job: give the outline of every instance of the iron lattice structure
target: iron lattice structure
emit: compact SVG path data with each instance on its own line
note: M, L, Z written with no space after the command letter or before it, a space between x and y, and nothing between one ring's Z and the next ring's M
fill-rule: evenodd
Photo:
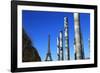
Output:
M51 53L50 48L50 35L48 35L48 52L47 52L45 61L52 61Z

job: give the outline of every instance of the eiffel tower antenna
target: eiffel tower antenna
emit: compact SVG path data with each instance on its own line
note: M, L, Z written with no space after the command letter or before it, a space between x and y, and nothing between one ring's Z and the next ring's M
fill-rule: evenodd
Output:
M45 61L52 61L51 53L50 48L50 33L48 36L48 50Z

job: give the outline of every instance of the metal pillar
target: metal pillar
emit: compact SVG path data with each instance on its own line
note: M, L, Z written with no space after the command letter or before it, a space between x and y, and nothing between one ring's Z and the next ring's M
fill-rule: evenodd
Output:
M60 60L64 60L63 51L63 33L64 32L60 31L60 36L59 34L60 42Z
M75 36L75 43L76 55L76 59L83 59L82 49L82 45L81 38L80 26L79 13L74 13L74 24Z
M74 58L76 61L76 51L77 53L75 46L76 42L75 44L75 37L74 40Z
M60 44L59 37L57 37L57 52L58 60L60 60Z
M65 56L67 60L70 60L70 56L69 49L69 43L68 30L68 18L66 17L64 17L64 32L65 36L64 34L65 42L66 54L66 56Z

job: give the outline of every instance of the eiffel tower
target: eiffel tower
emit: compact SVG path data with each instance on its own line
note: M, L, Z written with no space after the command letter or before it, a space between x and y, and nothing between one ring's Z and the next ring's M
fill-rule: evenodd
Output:
M50 48L50 35L48 35L48 52L47 52L45 61L52 61L51 53Z

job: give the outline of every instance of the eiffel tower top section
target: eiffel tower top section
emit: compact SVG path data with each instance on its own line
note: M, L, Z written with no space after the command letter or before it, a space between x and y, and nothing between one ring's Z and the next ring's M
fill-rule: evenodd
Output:
M48 53L50 53L50 33L48 36Z

